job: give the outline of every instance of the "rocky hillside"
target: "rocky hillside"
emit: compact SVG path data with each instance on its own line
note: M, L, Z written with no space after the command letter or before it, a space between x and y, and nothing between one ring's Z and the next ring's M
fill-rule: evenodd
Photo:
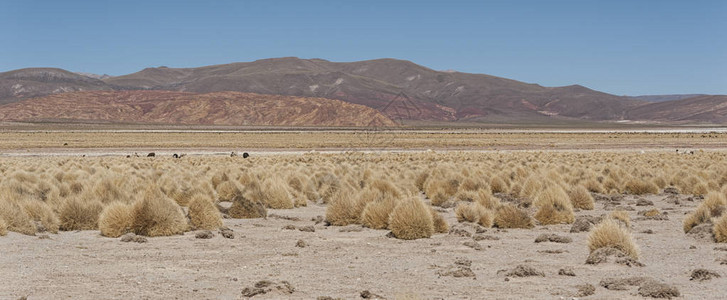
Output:
M30 99L0 106L0 120L7 121L46 122L88 122L166 124L211 125L233 125L237 126L252 125L279 126L393 126L394 122L376 110L363 106L330 99L232 92L193 93L189 92L155 91L87 91L65 93Z

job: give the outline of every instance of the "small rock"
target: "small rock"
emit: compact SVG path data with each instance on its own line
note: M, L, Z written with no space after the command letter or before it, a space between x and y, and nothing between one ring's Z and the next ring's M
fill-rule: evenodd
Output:
M365 290L360 293L360 297L364 299L386 299L385 297L375 294L367 290Z
M311 221L315 222L316 225L320 223L323 223L325 219L324 218L323 216L319 215L311 219Z
M455 259L455 265L458 265L470 267L472 263L472 261L468 259L460 257L459 257Z
M464 245L478 251L483 249L481 245L478 243L474 241L467 241L462 244Z
M487 240L500 240L500 238L496 236L476 234L477 235L473 235L473 239L476 241Z
M576 276L576 275L571 267L567 267L565 268L561 268L558 273L558 275L569 276Z
M575 297L586 297L594 294L595 292L595 288L593 285L589 284L585 284L581 285L578 285L575 287L579 289Z
M127 233L120 238L121 242L130 242L143 243L147 242L147 241L146 237L140 236L135 235L137 234L131 233Z
M286 230L295 230L296 228L297 227L291 224L287 224L289 225L286 225L281 229Z
M637 206L653 206L654 204L653 202L642 198L641 198L637 200L636 205Z
M38 237L38 239L50 239L50 236L47 234L40 234L36 237Z
M647 280L641 284L638 290L638 294L644 297L661 298L665 298L670 299L673 297L679 297L680 293L676 287L655 281L656 280Z
M541 234L535 239L535 243L547 242L566 243L571 243L572 239L569 237L560 236L555 234Z
M296 247L298 247L303 248L308 246L308 245L305 241L301 240L298 240L296 243Z
M204 231L199 231L195 234L195 238L200 239L210 239L214 237L214 233L208 230L202 230Z
M303 232L315 232L315 229L313 225L309 225L298 228L297 229Z
M502 273L504 272L506 277L522 277L539 276L543 277L545 276L544 272L538 270L530 266L524 265L519 265L514 268L510 270L501 270L496 273Z
M702 282L703 281L721 277L721 275L713 271L705 269L696 269L691 273L690 280L694 280Z
M221 227L219 230L219 234L228 239L234 239L235 237L234 231L232 229L225 227Z

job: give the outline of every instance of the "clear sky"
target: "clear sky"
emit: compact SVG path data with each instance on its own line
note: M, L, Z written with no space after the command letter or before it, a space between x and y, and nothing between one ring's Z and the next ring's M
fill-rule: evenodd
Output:
M128 74L150 66L191 67L287 56L327 59L333 61L352 61L388 57L408 60L435 69L489 74L549 86L580 84L597 90L620 95L691 93L727 94L727 1L612 0L534 1L315 1L311 0L277 1L72 1L0 0L0 71L29 67L57 67L73 71L115 75Z

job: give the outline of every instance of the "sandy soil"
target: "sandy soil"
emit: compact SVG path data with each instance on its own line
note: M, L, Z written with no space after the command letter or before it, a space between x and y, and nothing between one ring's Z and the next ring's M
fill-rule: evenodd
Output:
M415 295L422 299L514 299L533 298L556 299L575 296L578 285L593 284L596 293L586 299L612 299L639 298L636 287L620 291L608 290L598 283L608 277L648 276L676 287L685 299L716 299L724 297L727 274L717 260L727 257L727 252L715 249L721 245L708 240L697 239L682 232L682 219L698 204L681 196L681 205L667 203L665 194L643 197L654 202L654 206L635 206L635 196L627 196L621 205L636 209L629 212L636 242L641 249L642 267L631 267L614 263L592 265L584 264L589 252L586 245L587 232L569 233L571 225L538 226L533 229L488 229L479 235L491 238L478 241L482 249L476 250L463 244L474 239L454 234L438 234L428 239L405 241L387 237L388 231L363 228L359 226L335 227L313 222L313 217L325 215L325 207L312 204L307 207L290 210L270 210L271 214L301 219L289 220L278 218L243 220L225 219L225 225L234 230L236 237L228 240L217 233L212 239L196 239L193 231L181 236L149 238L147 243L122 242L118 239L101 237L98 231L63 232L45 239L12 233L0 239L0 299L16 299L25 295L30 299L241 299L243 290L264 279L278 283L287 280L294 288L292 295L276 290L253 297L257 299L314 299L322 295L356 300L364 289L390 299ZM514 268L522 263L544 272L545 276L507 278L497 270ZM470 261L475 277L456 277L439 275L448 270L456 270L455 263L460 257ZM701 282L690 280L691 270L705 268L718 272L723 277ZM637 211L655 208L668 212L668 220L638 220ZM572 243L533 242L542 233L554 233L572 238ZM451 226L475 234L475 226L457 223L452 208L443 213ZM577 211L577 216L607 214L603 202L597 202L595 211ZM282 229L287 225L299 227L313 225L316 232ZM559 269L571 267L576 276L558 275ZM300 239L306 243L306 247L295 246ZM549 250L563 250L563 253L545 253ZM642 233L651 229L654 234Z

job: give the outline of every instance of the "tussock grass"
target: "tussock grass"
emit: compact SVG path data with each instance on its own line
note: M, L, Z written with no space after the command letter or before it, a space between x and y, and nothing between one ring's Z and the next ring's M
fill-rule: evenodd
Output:
M7 235L8 231L7 228L7 224L1 216L0 218L0 236L4 236Z
M389 228L396 238L408 240L431 237L434 232L434 224L431 213L423 202L416 198L410 198L400 202L394 209L390 215Z
M623 224L626 228L630 228L631 224L630 216L629 216L628 212L621 210L617 210L619 211L613 211L610 215L610 217L614 219L623 223Z
M59 213L60 225L60 230L66 231L79 230L93 230L98 229L98 222L99 216L103 209L103 205L100 200L92 199L88 199L80 197L71 197L66 199L61 208Z
M546 225L550 224L573 223L575 219L573 211L573 207L569 198L565 191L557 185L552 185L547 188L538 194L535 204L538 208L538 210L534 216L541 224Z
M220 228L223 224L220 213L212 201L212 199L205 195L200 194L196 194L189 203L188 217L193 228L201 230L212 230Z
M435 233L447 233L449 230L449 226L443 216L436 211L431 207L429 207L429 210L432 216L433 224Z
M132 230L135 234L148 236L152 237L157 236L166 236L180 234L186 231L188 228L187 220L181 208L176 202L169 198L155 185L149 185L144 192L143 198L136 201L132 207Z
M650 181L645 180L641 179L632 178L625 183L625 190L629 193L636 195L650 194L654 194L658 193L659 189L657 185Z
M568 193L571 204L575 208L587 210L593 210L595 204L593 198L587 189L584 186L578 185L572 188Z
M53 233L57 233L60 226L60 222L57 216L53 211L49 205L44 202L36 200L26 200L21 203L22 207L29 217L34 221L38 223L42 226L44 230Z
M704 206L699 206L696 210L687 216L683 222L683 229L685 233L688 233L691 229L700 224L710 222L711 218L710 212L708 207Z
M455 210L456 219L460 222L467 222L476 223L488 228L492 226L494 216L492 212L477 202L471 203L460 203Z
M132 212L132 206L122 202L113 202L105 207L99 217L99 230L103 236L116 238L130 232L133 223Z
M727 214L724 214L724 215L717 219L714 224L713 228L713 232L715 240L720 243L727 243Z
M331 199L326 209L326 221L335 226L343 226L360 223L360 220L365 204L360 200L361 196L360 192L358 195L343 190Z
M591 253L592 252L599 248L612 247L620 250L629 256L634 259L638 259L639 255L639 250L634 242L630 232L619 224L618 222L611 219L605 219L594 227L590 232L588 236L588 247Z
M287 185L279 178L275 177L267 180L263 183L263 187L262 192L264 195L264 202L269 208L276 209L290 209L296 207L291 195L287 189Z
M240 219L263 218L267 217L267 210L264 204L258 200L254 200L245 196L241 194L236 194L232 200L232 204L228 210L227 209L227 214L232 218Z
M27 235L35 235L36 231L36 228L32 222L32 220L17 202L0 199L0 218L4 221L6 229L9 231L15 232Z
M500 206L497 210L493 221L493 225L499 228L522 228L526 229L533 228L534 224L532 218L524 211L511 204L507 204Z

